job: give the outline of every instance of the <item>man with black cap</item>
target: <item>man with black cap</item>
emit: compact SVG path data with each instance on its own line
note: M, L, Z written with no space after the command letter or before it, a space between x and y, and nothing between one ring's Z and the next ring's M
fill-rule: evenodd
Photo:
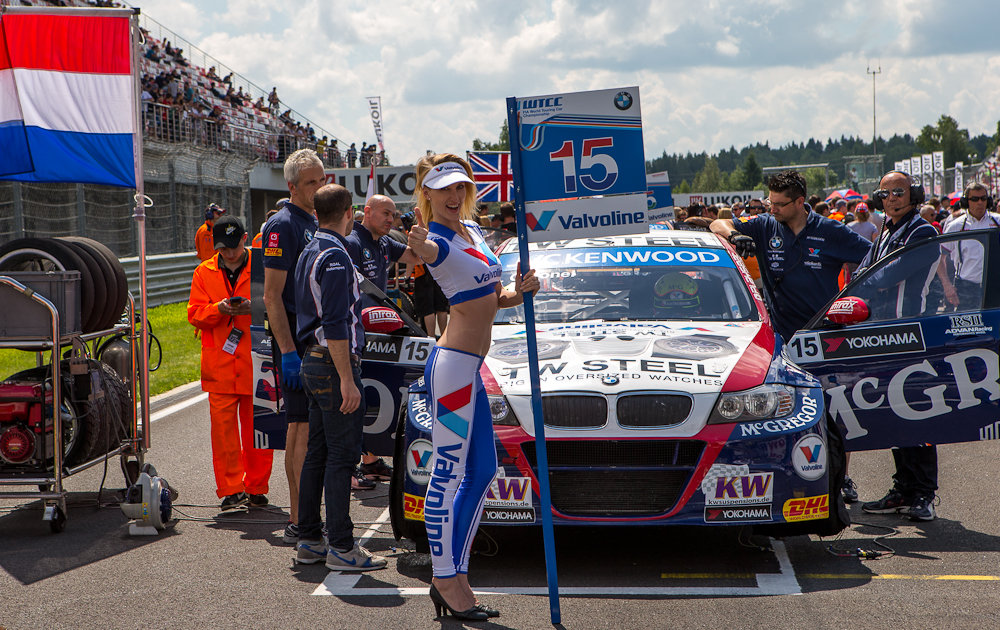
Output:
M194 271L188 308L188 321L203 332L201 357L202 389L208 393L210 406L211 440L217 490L223 512L243 506L262 507L268 504L267 493L274 451L253 448L253 381L250 351L250 258L246 248L247 234L238 218L225 215L213 223L212 233L215 255L202 263Z
M205 210L205 221L198 229L195 236L196 252L200 260L204 261L215 256L215 252L213 234L213 226L215 221L227 211L214 203L210 203Z

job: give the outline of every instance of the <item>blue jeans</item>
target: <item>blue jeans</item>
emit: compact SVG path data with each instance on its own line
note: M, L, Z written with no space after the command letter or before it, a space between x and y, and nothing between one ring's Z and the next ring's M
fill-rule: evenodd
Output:
M349 550L354 546L353 525L349 512L351 494L351 476L358 460L365 408L359 367L352 370L355 384L362 393L362 402L358 409L348 415L341 412L340 378L328 353L322 359L307 352L302 363L301 378L308 400L309 430L307 448L299 486L299 518L300 540L320 540L322 526L320 507L323 491L326 497L326 519L329 545L338 550Z

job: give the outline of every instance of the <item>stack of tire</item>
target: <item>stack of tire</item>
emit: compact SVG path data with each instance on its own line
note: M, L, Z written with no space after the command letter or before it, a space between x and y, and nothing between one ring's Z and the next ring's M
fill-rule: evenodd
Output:
M128 298L128 286L125 271L117 257L103 244L91 239L82 237L63 237L59 238L22 238L7 243L0 247L0 273L7 271L80 271L81 314L82 332L87 333L109 329L119 321L124 311Z

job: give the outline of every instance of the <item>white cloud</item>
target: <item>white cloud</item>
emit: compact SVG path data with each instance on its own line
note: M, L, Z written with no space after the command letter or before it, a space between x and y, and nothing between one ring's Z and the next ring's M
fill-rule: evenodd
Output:
M604 0L532 0L522 3L477 2L432 4L395 1L330 0L213 0L195 4L186 0L149 0L142 10L266 89L276 84L283 99L317 125L339 137L343 145L374 140L365 100L368 95L382 95L387 151L395 163L410 162L427 149L461 152L471 147L472 138L495 139L506 114L504 97L640 85L646 153L712 151L759 141L777 145L810 138L871 135L871 76L864 72L869 60L883 68L877 78L879 134L914 133L946 112L973 134L995 131L1000 84L1000 54L985 25L970 22L961 16L995 13L994 0L970 0L963 11L945 12L930 0L891 0L830 5L782 0L688 2L663 0L609 3Z

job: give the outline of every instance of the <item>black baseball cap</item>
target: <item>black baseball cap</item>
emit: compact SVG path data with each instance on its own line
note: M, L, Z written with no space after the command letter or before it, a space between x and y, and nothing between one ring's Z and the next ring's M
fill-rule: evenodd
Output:
M246 231L240 220L236 217L231 215L226 215L219 218L213 225L213 240L215 249L226 248L234 248L238 247Z

